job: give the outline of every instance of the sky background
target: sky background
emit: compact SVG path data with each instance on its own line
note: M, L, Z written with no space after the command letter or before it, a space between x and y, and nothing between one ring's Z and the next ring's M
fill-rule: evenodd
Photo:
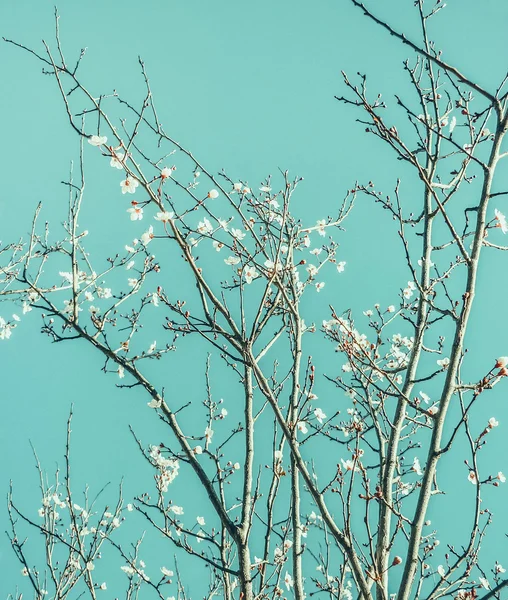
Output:
M355 181L376 181L376 188L390 194L398 177L407 173L379 141L367 136L354 111L333 99L346 91L339 71L367 73L369 89L392 102L393 92L412 97L400 65L409 54L400 44L368 21L346 0L309 3L301 0L192 2L154 1L67 1L59 5L62 43L68 58L88 48L81 75L94 95L115 90L138 102L143 92L137 56L145 61L162 122L173 137L192 150L212 173L224 168L232 177L249 181L254 189L268 175L283 169L305 178L295 197L297 214L311 223L331 213ZM127 426L136 422L145 443L157 443L162 431L140 393L116 389L114 379L99 372L103 361L84 344L52 344L39 333L39 317L33 311L15 331L9 343L0 343L3 412L0 426L0 495L6 496L11 478L21 506L35 516L40 503L29 439L49 471L62 459L66 422L70 404L75 404L73 434L75 487L88 482L98 489L111 480L113 489L125 476L125 497L140 493L139 485L151 477L132 442ZM53 78L41 75L41 66L33 57L3 42L0 46L0 127L3 142L0 149L0 239L5 242L26 235L37 202L44 204L44 218L56 225L66 217L67 192L60 182L68 176L70 160L77 156L78 140L68 124ZM311 321L327 318L330 302L340 311L351 308L360 313L375 304L392 304L408 279L391 219L368 199L360 198L340 240L339 260L347 260L346 272L313 301ZM498 0L451 0L431 31L448 60L487 88L494 90L506 70L505 30L508 23L508 4ZM506 295L506 256L490 252L480 273L478 294L468 341L479 373L484 373L497 355L507 354ZM92 252L101 255L139 235L130 222L115 223L109 202L118 185L114 174L98 168L98 159L86 148L89 167L87 201L81 222L94 235ZM4 0L0 7L0 35L42 49L41 39L53 40L53 3L46 0ZM204 393L203 367L184 353L170 362L172 392L179 397ZM397 28L415 38L416 26L411 0L393 0L376 10ZM18 567L5 536L0 544L0 596L5 597L20 580ZM480 420L496 415L502 426L508 422L506 385L500 385L484 399ZM494 470L508 470L506 436L500 431L489 443ZM487 505L500 515L507 499L504 490L487 490ZM446 468L473 497L460 460ZM506 555L503 526L498 525L496 534L501 563ZM228 380L216 375L217 396L227 399ZM415 183L408 174L402 191L411 196ZM455 523L465 518L466 502L456 508ZM198 490L188 510L199 512ZM10 315L12 308L0 304L0 316ZM0 509L0 523L5 530L6 510ZM321 352L332 352L325 344Z

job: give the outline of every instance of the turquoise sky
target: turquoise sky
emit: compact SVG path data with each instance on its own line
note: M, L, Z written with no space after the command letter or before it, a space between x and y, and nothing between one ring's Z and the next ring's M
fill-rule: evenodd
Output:
M366 73L371 94L379 92L392 104L393 92L412 99L401 65L409 52L365 19L347 0L312 2L281 0L193 2L112 0L65 1L60 6L62 43L69 59L88 47L81 76L93 94L117 91L136 102L143 96L137 56L145 61L163 124L172 136L194 152L211 172L222 170L257 187L266 176L284 169L305 178L295 197L295 212L310 223L331 213L355 181L376 181L376 188L390 194L398 176L404 177L401 189L410 196L416 183L379 141L365 134L364 127L354 121L358 114L333 99L345 92L340 71ZM102 360L83 343L53 345L39 333L39 316L33 312L21 323L8 343L0 343L3 411L0 428L0 494L6 495L10 478L21 506L35 516L40 503L29 439L50 471L64 453L65 423L71 402L75 403L74 434L74 482L77 489L88 480L96 490L111 480L110 500L120 479L125 476L125 496L138 494L140 482L150 483L151 474L137 454L127 427L134 422L144 443L157 443L163 431L138 391L117 390L112 377L101 374ZM5 43L0 44L0 118L1 144L0 239L4 242L26 235L36 203L43 201L45 217L55 230L66 214L67 193L60 182L68 176L70 160L77 157L78 141L68 124L53 78L41 75L41 65L29 55ZM330 302L339 310L354 309L359 315L375 303L392 304L408 279L391 219L367 199L361 197L340 238L340 260L347 260L346 271L309 305L309 321L328 318ZM431 33L448 60L487 88L494 89L506 71L505 31L508 24L508 4L500 0L450 0ZM508 354L508 329L504 315L507 293L505 255L486 252L468 345L471 349L473 377L486 370L497 355ZM82 225L90 230L93 247L88 249L99 257L139 235L130 222L116 223L110 203L118 199L118 182L87 149L88 187ZM53 38L53 3L48 0L4 0L0 7L0 35L38 49ZM174 395L201 398L204 388L203 363L189 360L189 348L166 361ZM377 12L411 37L417 36L411 1L393 0L385 3L370 2ZM0 544L0 595L6 596L22 578L6 538ZM506 385L501 385L483 399L478 422L495 415L503 426L508 420ZM496 470L508 470L506 437L501 431L489 440L488 456ZM485 503L501 517L508 498L504 490L487 490ZM468 493L465 468L458 459L445 467L446 477L455 477ZM499 522L491 538L501 544L491 557L507 563L504 531ZM228 399L228 381L219 368L214 376L217 397ZM312 353L332 354L332 347L312 341ZM455 508L458 521L466 517L467 502ZM436 516L450 507L446 500L434 509ZM0 303L0 316L9 315L13 308ZM187 501L198 515L200 497ZM0 522L5 530L7 514L2 509ZM322 382L322 396L334 392ZM143 524L137 521L133 530L141 531Z

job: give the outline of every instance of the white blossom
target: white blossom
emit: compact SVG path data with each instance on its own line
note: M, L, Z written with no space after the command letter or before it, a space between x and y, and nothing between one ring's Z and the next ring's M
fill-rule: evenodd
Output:
M231 231L232 236L236 239L240 241L244 239L246 234L241 230L236 228L232 228Z
M436 361L439 366L443 369L445 369L449 366L450 360L448 357L446 357L442 359L439 359Z
M174 213L170 211L165 211L163 212L158 212L154 218L155 218L155 220L163 222L167 222L173 219L174 217Z
M501 230L505 235L508 231L508 224L505 215L501 213L498 209L495 209L494 214L495 212L495 218L497 222L496 227L502 228L501 229Z
M284 578L284 582L286 586L287 590L289 590L294 584L293 579L289 572L286 571L286 574Z
M99 147L107 143L107 136L91 135L88 139L88 143L92 145L93 146Z
M244 271L244 277L247 284L251 284L253 280L257 278L261 274L259 274L254 266L247 266Z
M122 190L122 194L131 193L129 194L134 194L136 190L136 189L139 185L139 181L135 178L131 176L129 176L124 180L120 182L121 190Z
M240 261L240 257L236 256L229 256L228 258L224 259L225 264L232 266L237 265Z
M146 246L154 237L153 231L153 227L150 225L148 230L141 235L141 240L142 244Z
M130 219L131 221L142 220L143 218L143 208L141 207L136 203L131 203L133 204L127 211L130 215Z
M326 415L322 410L321 408L317 408L314 410L314 414L319 423L322 423L325 418L326 420Z
M111 158L110 162L110 166L114 168L121 169L125 168L124 167L123 162L125 158L125 154L121 152L116 152Z
M205 217L202 221L198 223L198 227L197 230L200 234L205 235L209 234L213 232L213 227L208 219Z

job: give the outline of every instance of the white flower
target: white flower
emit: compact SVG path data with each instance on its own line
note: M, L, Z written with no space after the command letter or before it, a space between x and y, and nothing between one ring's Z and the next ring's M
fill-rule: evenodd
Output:
M502 567L502 565L498 563L495 566L495 572L498 573L505 573L506 571L506 569Z
M177 515L183 515L184 513L184 508L176 505L172 505L168 508Z
M311 264L309 264L306 268L307 273L308 271L309 277L313 277L317 274L318 270L317 267Z
M120 182L120 185L122 189L122 194L131 193L129 194L134 194L136 190L136 189L139 185L139 181L135 178L129 176L124 180Z
M241 241L242 240L244 239L246 234L242 231L240 229L232 228L231 231L232 236L236 239Z
M128 285L133 288L137 286L138 280L134 278L129 278L128 281Z
M141 241L145 246L154 238L153 231L153 227L149 225L149 229L141 235Z
M95 569L95 564L94 566L93 562L88 562L86 565L86 569L89 571L91 571Z
M264 262L264 265L269 272L272 273L279 272L281 271L283 267L282 266L279 262L275 263L272 260L268 259Z
M417 457L415 457L413 463L412 469L417 475L422 476L423 474L419 460Z
M495 417L491 417L489 420L489 428L493 428L498 426L499 424Z
M342 261L338 263L337 264L337 271L340 273L344 271L346 263L346 261Z
M240 258L236 256L229 256L228 258L224 259L225 264L233 266L238 264L240 262Z
M161 171L161 177L163 180L168 178L171 177L173 170L171 167L164 167Z
M412 487L411 484L403 482L399 480L397 484L397 486L400 492L403 496L407 496L411 490Z
M117 372L120 379L125 378L124 367L120 365L118 368Z
M436 361L439 366L443 369L446 369L449 365L450 361L448 357L446 357L442 359L439 359Z
M357 466L356 468L353 460L349 459L346 460L342 459L341 460L343 468L347 471L359 470Z
M129 565L125 565L120 567L120 569L128 575L132 575L135 573L135 569L133 568Z
M498 209L495 209L494 214L495 212L495 218L497 221L496 227L502 228L501 229L504 235L508 232L508 226L505 215L501 213Z
M143 208L139 206L135 203L134 202L131 208L127 209L127 212L130 213L130 219L131 221L142 220L143 216Z
M99 589L105 591L103 590L107 590L107 587L106 582L103 582L99 587Z
M219 196L219 192L217 190L213 189L208 192L208 198L215 199Z
M430 397L425 393L421 391L419 393L425 403L428 404L429 400L430 402Z
M129 512L132 512L134 509L132 504L130 503L128 503L126 507Z
M194 448L194 453L198 455L202 454L203 452L202 446L198 445Z
M94 146L98 147L107 143L107 138L106 136L92 135L88 138L88 143Z
M324 288L325 284L325 282L317 282L315 285L317 293L318 292L319 292Z
M318 228L318 234L322 236L326 236L325 235L326 220L322 219L323 220L319 220L315 223Z
M395 312L395 306L393 305L389 305L387 308L387 312L391 313Z
M197 523L202 527L205 526L205 518L201 516L198 516L196 519Z
M59 272L59 275L69 283L72 284L73 280L73 276L72 273L66 272Z
M445 570L442 564L437 567L437 571L439 575L443 578L444 578L445 574Z
M170 570L163 566L160 570L161 570L162 574L166 577L171 577L174 575L173 571Z
M474 485L478 484L477 483L477 479L476 475L474 471L470 471L468 475L468 480Z
M209 234L213 231L213 227L208 219L205 217L202 221L198 223L198 227L197 230L200 234L204 235Z
M239 462L235 462L233 466L234 469L236 470L240 470L241 466Z
M284 582L286 586L287 590L289 590L294 584L293 579L289 572L286 572L285 579L284 577Z
M482 577L479 577L479 581L482 586L486 589L488 590L490 589L490 585L487 579Z
M321 408L317 408L314 410L314 414L319 423L322 423L324 418L325 419L326 419L326 415L322 410Z
M167 222L174 218L174 213L172 212L165 211L163 212L158 212L154 218L159 221L163 222Z
M125 154L120 152L119 153L115 153L112 157L110 161L110 166L119 169L123 169L124 167L123 162L125 158Z
M456 117L454 116L452 116L451 120L450 118L449 129L449 133L451 134L455 128L457 121Z
M300 432L304 434L308 433L308 429L306 423L302 421L299 421L297 424L297 428Z
M250 284L255 278L259 277L259 274L254 266L247 266L244 271L244 277L247 284Z
M503 368L507 366L508 364L508 357L504 356L500 357L496 360L495 368Z
M274 453L274 459L277 461L282 461L283 457L283 452L280 450L275 450Z
M22 576L26 576L25 577L29 576L29 572L27 568L25 566L21 571Z
M212 428L208 426L205 429L204 435L207 441L207 442L211 442L214 432Z
M501 471L497 473L497 478L501 483L505 483L506 481L506 477Z
M268 193L271 191L271 187L267 186L261 186L259 189L261 192Z
M162 403L162 399L157 399L153 398L150 402L147 403L147 406L151 408L157 409L161 407Z

